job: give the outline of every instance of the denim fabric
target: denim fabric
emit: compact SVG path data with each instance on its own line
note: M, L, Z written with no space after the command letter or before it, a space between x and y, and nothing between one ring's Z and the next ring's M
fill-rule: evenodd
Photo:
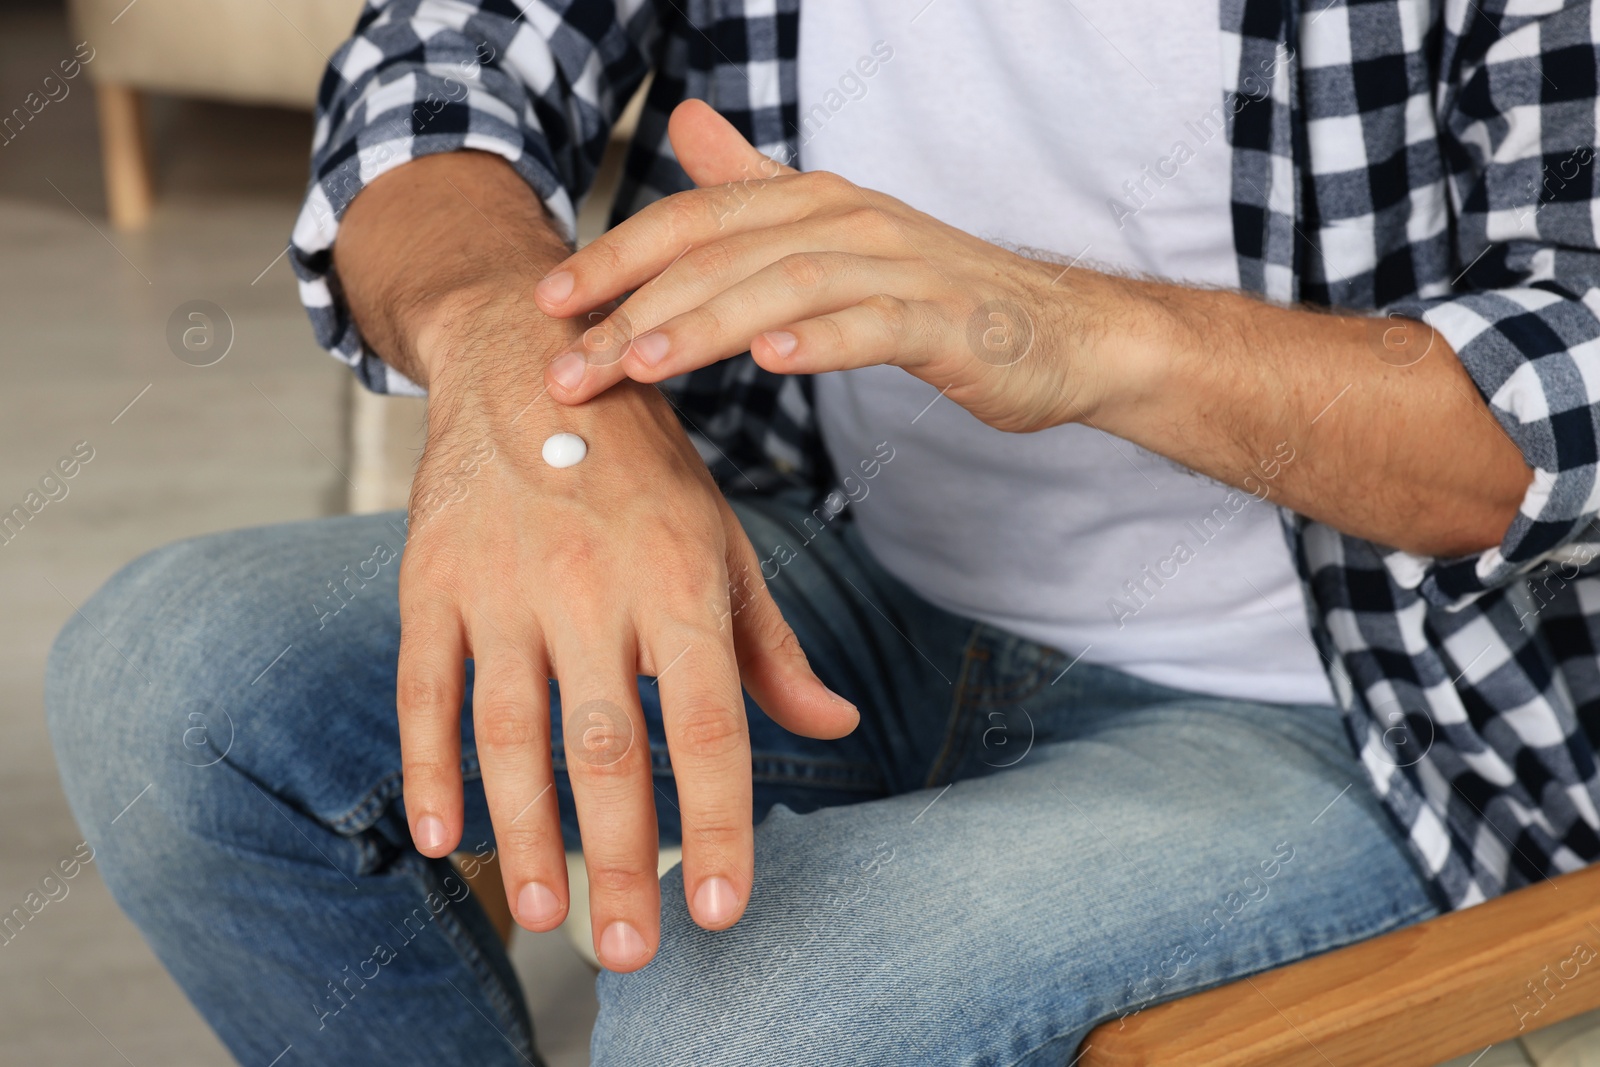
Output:
M861 706L862 726L842 741L789 736L751 706L757 879L746 915L733 930L708 934L688 919L678 869L663 879L662 949L641 972L600 975L595 1064L1065 1064L1094 1023L1432 916L1438 908L1355 762L1336 709L1221 700L1151 684L935 609L877 567L843 519L821 527L795 498L735 501L781 607L824 682ZM489 922L451 868L412 849L403 812L393 694L398 635L396 581L404 520L393 515L328 519L203 537L164 548L122 569L64 630L51 656L46 700L66 792L112 893L241 1063L310 1065L471 1063L476 1067L540 1063L519 985ZM663 839L676 839L679 815L654 686L641 679ZM468 849L493 847L468 715L462 726ZM579 844L568 780L557 773L565 835Z

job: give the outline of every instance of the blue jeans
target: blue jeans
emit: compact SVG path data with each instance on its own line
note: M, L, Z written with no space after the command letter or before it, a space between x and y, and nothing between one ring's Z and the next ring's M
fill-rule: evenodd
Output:
M1065 1064L1095 1023L1430 917L1438 910L1355 761L1335 708L1223 700L1145 682L934 608L885 573L842 520L819 532L798 499L775 497L734 504L761 558L783 543L795 553L769 584L822 680L862 708L861 727L840 741L791 737L750 706L757 880L746 915L731 931L704 932L688 918L678 869L663 878L662 944L656 960L635 974L602 973L592 1059L599 1065ZM398 641L396 562L372 562L404 547L400 515L334 518L203 537L155 551L120 571L63 631L52 654L46 691L51 728L69 800L110 889L196 1006L243 1064L307 1065L538 1064L531 1024L506 952L453 868L413 850L403 812L393 692ZM678 835L676 795L653 685L641 683L664 840ZM493 847L469 717L463 718L467 846ZM551 733L568 846L579 840L557 721Z

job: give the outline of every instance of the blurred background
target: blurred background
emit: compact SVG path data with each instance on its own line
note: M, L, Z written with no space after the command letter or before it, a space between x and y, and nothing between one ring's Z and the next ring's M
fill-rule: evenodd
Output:
M50 641L69 616L120 565L163 543L209 531L401 505L421 439L422 402L371 397L313 343L284 251L308 173L312 99L324 64L354 23L360 0L5 0L0 7L0 516L22 505L29 517L0 529L0 694L5 694L0 747L0 917L41 898L45 906L0 931L0 1063L215 1065L232 1061L112 902L92 863L42 897L41 883L82 841L59 787L42 711L42 673ZM594 1012L593 972L562 934L520 934L513 945L544 1053L554 1067L584 1064ZM590 200L583 230L593 233L610 197L602 188ZM76 449L80 462L74 477L41 480Z

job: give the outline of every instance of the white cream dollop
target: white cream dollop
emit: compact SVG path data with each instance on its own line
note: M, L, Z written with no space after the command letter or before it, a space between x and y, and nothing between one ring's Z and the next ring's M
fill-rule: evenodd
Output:
M542 449L542 456L549 465L556 468L566 468L581 462L587 454L587 443L577 434L562 432L549 437L544 443Z

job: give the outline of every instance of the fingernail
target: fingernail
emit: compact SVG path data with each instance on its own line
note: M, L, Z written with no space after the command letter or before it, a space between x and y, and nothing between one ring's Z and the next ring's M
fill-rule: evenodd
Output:
M550 365L550 373L554 380L564 388L570 390L576 388L582 380L586 361L579 352L566 352L557 357Z
M553 304L561 304L573 293L575 282L574 275L566 271L558 271L550 274L538 283L535 288L536 294L547 302Z
M425 851L434 851L444 846L446 839L446 828L441 819L432 815L424 815L417 820L414 831L414 839L419 849Z
M702 882L695 895L695 911L702 921L718 926L732 916L737 906L737 901L732 885L723 877L711 877Z
M651 332L634 339L632 343L632 347L639 357L647 364L653 366L659 363L667 353L669 345L669 340L666 335L659 332Z
M788 357L796 348L798 341L795 335L786 331L769 331L761 335L774 350L779 357Z
M604 929L600 942L599 953L603 961L620 965L626 965L640 958L646 952L646 946L643 938L635 928L623 921L615 921Z
M547 887L537 882L528 882L522 886L517 898L516 910L518 919L526 925L542 925L554 919L560 913L560 902L554 893Z

